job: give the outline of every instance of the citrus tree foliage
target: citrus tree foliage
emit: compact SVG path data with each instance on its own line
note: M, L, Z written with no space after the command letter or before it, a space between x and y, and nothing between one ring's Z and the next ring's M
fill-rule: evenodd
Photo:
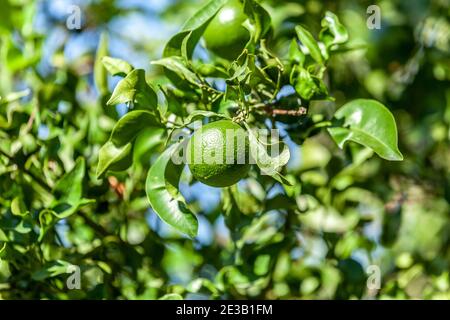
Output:
M401 1L383 5L382 30L368 30L365 1L266 1L246 0L174 1L157 8L147 8L160 25L172 25L171 33L159 39L155 28L147 30L148 42L118 31L145 9L123 6L113 1L98 1L85 4L82 30L67 30L66 16L51 16L51 2L7 1L0 14L0 298L100 299L269 298L449 298L449 255L450 115L448 19L442 14L450 9L443 1L421 2L406 8ZM211 188L195 180L186 165L172 162L201 121L205 124L224 119L236 122L246 131L256 163L240 183L227 188ZM240 44L227 47L216 44L229 34L217 32L217 19L231 4L241 12L238 28ZM264 144L255 133L262 128L281 131L281 151L277 156L268 152L275 146ZM85 54L74 55L76 38L95 32L95 44ZM36 27L40 20L61 33L50 35ZM69 286L68 279L78 275L72 270L79 270L79 287ZM146 56L145 64L132 57L135 51Z

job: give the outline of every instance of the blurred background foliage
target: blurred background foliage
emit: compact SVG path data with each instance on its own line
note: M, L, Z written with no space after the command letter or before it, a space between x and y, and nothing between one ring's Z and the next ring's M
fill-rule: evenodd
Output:
M393 298L450 299L450 289L450 3L446 0L383 1L347 0L266 0L260 1L272 16L275 33L270 48L280 54L287 50L295 25L303 24L317 35L325 10L334 11L349 30L352 50L332 57L327 75L330 94L336 98L335 102L312 104L311 109L331 116L337 107L354 98L374 98L380 100L393 112L398 124L400 149L406 158L403 162L388 162L353 144L340 151L326 134L319 134L302 145L290 142L292 157L286 173L300 177L301 183L285 190L268 179L251 177L230 190L213 189L198 183L191 184L187 171L180 190L199 213L199 236L193 240L182 237L160 221L149 207L144 190L145 173L164 147L164 131L149 130L138 137L133 168L98 181L94 175L99 148L108 138L114 123L124 111L124 107L106 108L94 85L93 68L101 32L109 34L109 55L124 59L148 71L149 81L154 84L166 82L160 70L151 66L149 61L160 58L164 44L205 1L199 0L96 0L40 0L3 0L0 13L0 205L0 298L101 299L155 299L163 297L204 298L303 298L310 299ZM367 7L373 3L381 8L381 30L371 30L366 27ZM66 285L68 265L81 267L81 290L69 290ZM78 5L83 13L81 30L68 30L66 23L72 5ZM366 285L372 265L379 266L381 274L380 290ZM113 88L118 80L110 77L108 87Z

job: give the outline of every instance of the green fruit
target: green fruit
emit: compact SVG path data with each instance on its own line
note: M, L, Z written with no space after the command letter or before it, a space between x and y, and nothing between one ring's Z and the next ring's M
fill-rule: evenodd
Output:
M225 59L234 60L240 55L250 39L250 35L248 30L242 24L248 19L244 12L243 4L238 0L230 0L217 14L209 24L204 33L204 38L207 48L218 56Z
M250 168L249 161L249 150L248 137L246 131L236 123L229 120L221 120L204 126L193 134L187 145L186 154L190 169L194 177L199 181L207 185L215 187L227 187L233 185L246 176Z

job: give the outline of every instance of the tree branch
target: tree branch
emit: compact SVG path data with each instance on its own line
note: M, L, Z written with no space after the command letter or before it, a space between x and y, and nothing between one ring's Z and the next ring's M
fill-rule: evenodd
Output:
M299 107L299 109L288 110L284 109L274 109L269 106L270 107L266 107L266 112L271 115L274 116L279 115L296 116L294 117L302 116L307 114L307 109L303 107Z
M30 177L44 189L48 192L50 193L52 192L52 188L46 182L36 175L31 171L27 169L21 164L17 163L17 162L14 158L2 150L0 148L0 154L1 154L7 158L11 162L15 164L22 172Z

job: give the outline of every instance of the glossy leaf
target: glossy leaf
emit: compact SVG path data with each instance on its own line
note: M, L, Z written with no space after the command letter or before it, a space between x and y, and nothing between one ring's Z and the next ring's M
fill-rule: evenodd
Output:
M103 145L99 152L99 158L96 173L97 178L100 178L107 170L118 171L126 170L132 163L132 143L128 143L124 145L119 147L115 146L112 141L108 141L105 145Z
M127 62L121 59L109 57L110 56L106 56L101 59L104 66L109 73L114 76L120 76L125 77L130 73L132 72L134 68Z
M278 155L273 156L269 155L268 150L269 145L261 142L256 133L245 123L249 138L250 150L250 154L253 159L264 175L268 175L270 176L282 184L291 185L290 181L289 181L278 172L285 165L286 165L290 158L290 152L288 147L284 145L282 141L270 145L271 148L276 148L280 151Z
M161 128L144 128L138 135L135 141L134 145L133 156L135 160L140 159L144 160L145 155L145 161L148 162L150 158L149 152L153 150L158 146L159 146L163 143L165 135L165 130Z
M68 262L60 260L55 260L57 261L50 262L43 267L43 268L36 271L31 275L32 279L37 280L35 281L40 281L44 280L48 278L55 277L62 274L67 274L70 266L72 265Z
M126 103L132 103L136 104L139 108L156 109L157 104L158 100L155 91L150 87L146 81L145 76L145 71L141 69L135 69L126 76L125 78L120 81L114 90L112 95L107 104L112 105Z
M290 61L294 62L300 65L301 66L303 66L305 60L305 56L303 52L300 49L296 39L292 39L289 49L289 57Z
M230 118L223 114L216 113L216 112L201 110L196 110L187 117L182 125L186 126L200 119L207 118L213 118L215 117L223 119L230 119Z
M196 67L196 72L205 77L207 77L228 78L229 76L227 72L224 68L221 68L212 64L201 64L197 66Z
M118 121L113 129L109 141L99 150L99 159L97 167L97 178L101 177L107 170L116 171L121 171L125 170L131 166L133 158L133 147L135 139L141 131L147 128L151 128L162 127L162 125L153 113L145 110L135 110L129 112Z
M186 65L185 59L181 57L173 56L154 61L153 60L152 64L162 66L166 68L175 73L178 77L191 83L192 84L197 85L199 84L199 80L196 74L189 69Z
M146 194L152 208L162 220L184 234L194 238L197 234L198 224L197 218L187 207L185 201L178 189L179 180L184 165L175 165L172 161L172 155L178 150L179 144L175 144L164 151L149 170L146 183Z
M182 51L181 49L185 38L189 36L189 41L185 44L187 57L190 57L195 47L202 35L204 30L208 23L228 0L211 0L187 21L180 32L171 38L165 47L163 57L182 56Z
M174 91L174 90L178 90L176 89L168 88L164 90L162 90L162 91L165 97L167 105L165 107L163 111L162 109L160 114L164 116L167 111L169 111L174 114L181 117L185 117L187 113L187 112L184 106L181 102L182 98L178 97L177 96Z
M397 144L398 140L396 123L394 118L390 111L382 104L374 100L358 99L346 104L337 111L334 118L339 122L339 126L332 127L327 130L341 149L347 141L353 141L361 144L371 149L381 157L387 160L396 161L404 160L398 148Z
M323 28L320 33L319 38L326 46L328 48L338 44L342 44L348 41L348 32L344 25L341 24L338 18L333 12L327 11L324 18L322 20L321 24Z
M110 140L118 147L122 146L134 140L141 130L151 127L162 127L162 124L158 120L154 114L148 111L144 110L135 110L127 113L118 121L112 131Z
M295 29L298 37L302 44L308 49L309 53L314 60L319 63L323 63L323 59L320 48L317 42L309 31L302 27L302 26L299 25L295 27Z
M26 208L24 203L22 197L16 196L11 202L11 211L13 215L20 216L24 216L28 214L29 212Z
M254 0L246 0L245 3L244 11L250 18L250 24L245 25L249 30L253 40L256 43L268 33L271 28L271 18L267 11L260 4Z
M307 70L301 67L297 67L298 72L296 77L294 81L294 86L297 93L302 99L306 100L310 100L324 98L328 96L328 90L325 85L321 79L315 76L310 74Z

